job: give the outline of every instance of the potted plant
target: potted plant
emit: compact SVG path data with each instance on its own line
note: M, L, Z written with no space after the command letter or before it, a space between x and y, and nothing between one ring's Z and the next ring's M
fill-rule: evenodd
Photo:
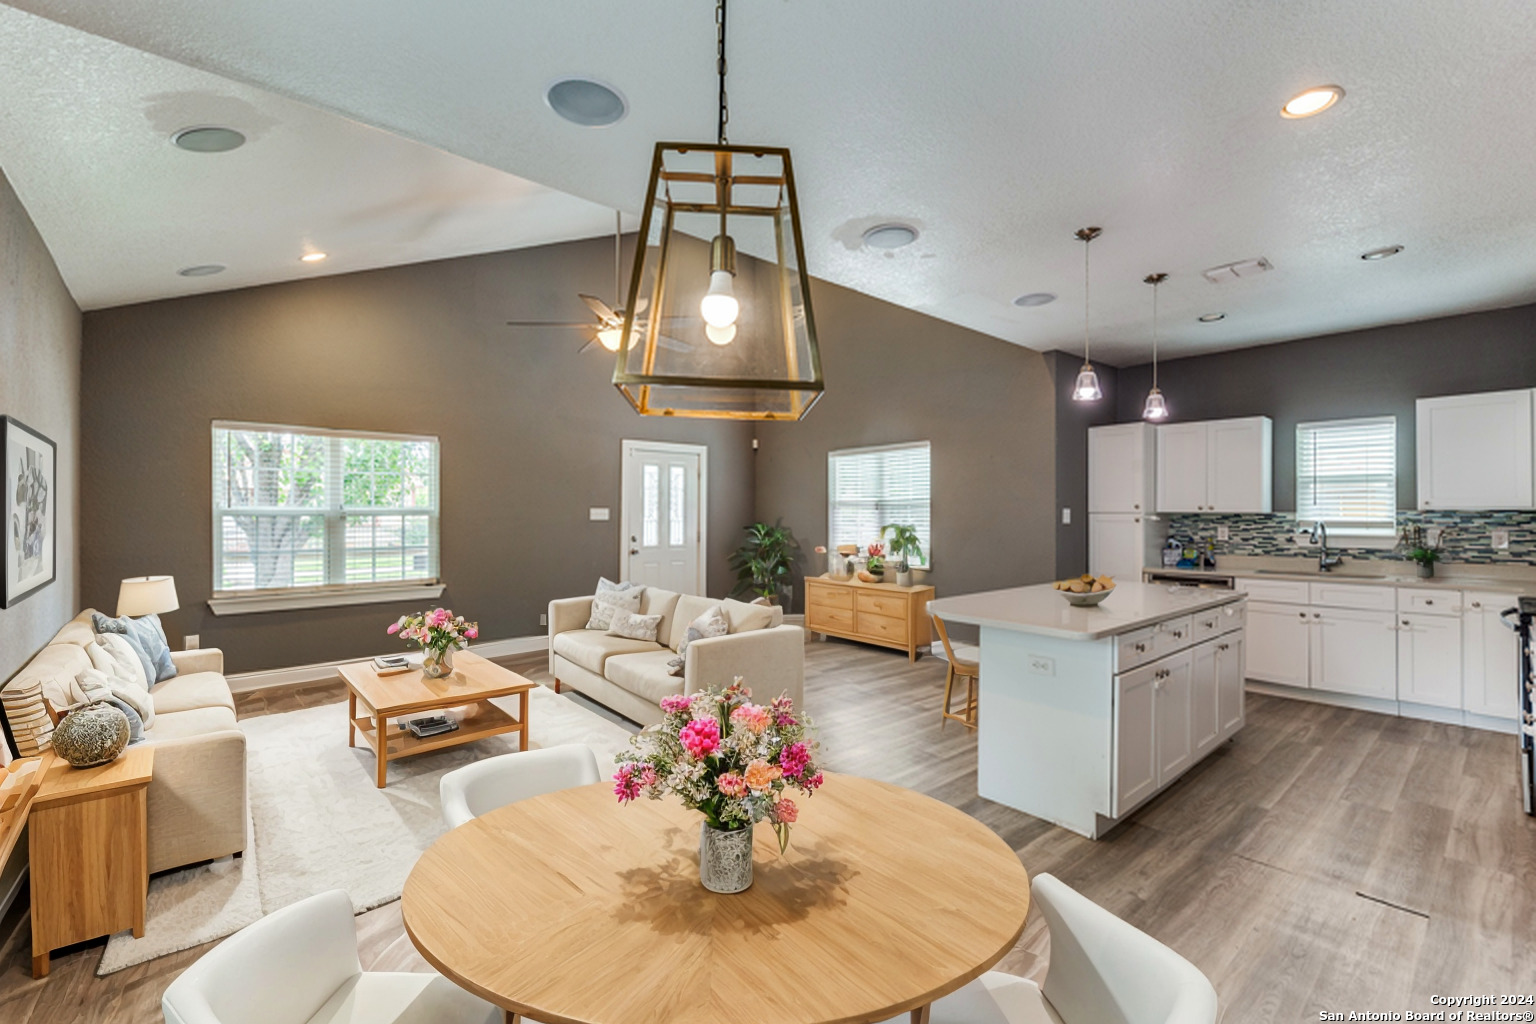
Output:
M879 543L868 544L867 551L866 572L875 578L875 582L884 582L885 567L884 546Z
M882 538L890 534L889 550L891 555L897 558L897 584L903 586L911 586L913 582L911 559L915 558L919 564L923 563L924 558L915 528L909 525L897 524L887 524L880 529Z
M1405 553L1407 558L1418 564L1418 576L1425 578L1433 578L1435 563L1440 560L1444 533L1442 529L1432 544L1428 539L1427 531L1419 524L1405 526L1400 537L1399 546Z
M789 528L779 523L771 525L759 522L745 528L747 539L732 555L730 565L736 573L737 581L731 597L752 593L778 604L782 590L788 586L794 561L799 551L799 545Z

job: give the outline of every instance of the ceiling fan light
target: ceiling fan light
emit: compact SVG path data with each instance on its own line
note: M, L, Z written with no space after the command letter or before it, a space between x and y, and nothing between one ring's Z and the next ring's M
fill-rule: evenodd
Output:
M1153 387L1148 394L1142 414L1143 418L1150 421L1158 421L1165 420L1168 416L1168 410L1164 396L1157 387Z
M1096 372L1090 364L1085 362L1076 379L1072 396L1074 401L1096 401L1102 398L1102 392Z
M618 327L608 327L597 330L597 339L604 349L610 352L618 352L622 339L622 329Z
M711 323L706 323L705 330L706 336L710 342L718 346L726 346L734 340L737 330L734 323L719 327Z
M739 315L739 303L733 294L732 273L725 270L716 270L711 273L709 288L700 303L701 314L708 325L718 328L723 328L734 325Z

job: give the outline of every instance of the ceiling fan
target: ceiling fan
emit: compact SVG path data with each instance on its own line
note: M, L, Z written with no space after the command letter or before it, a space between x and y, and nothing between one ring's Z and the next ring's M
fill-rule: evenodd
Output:
M613 308L597 297L583 293L578 295L596 317L596 321L507 321L508 326L520 328L575 328L593 331L592 335L577 352L582 353L598 345L610 352L617 352L621 344L626 310ZM615 299L622 295L621 252L621 214L615 210ZM692 346L686 342L662 335L657 342L660 347L676 351L692 351ZM642 296L635 311L640 314L647 308L648 300Z

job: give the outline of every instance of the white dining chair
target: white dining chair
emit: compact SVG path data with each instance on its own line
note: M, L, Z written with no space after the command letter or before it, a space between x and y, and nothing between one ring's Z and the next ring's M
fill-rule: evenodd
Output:
M1047 873L1033 878L1030 889L1046 920L1050 938L1050 954L1044 986L1001 972L989 972L954 993L933 1003L930 1024L1216 1024L1219 1006L1214 988L1198 968L1169 948L1099 906ZM906 1024L906 1016L890 1023Z
M501 755L470 764L445 774L440 781L440 797L443 817L449 828L455 828L489 811L513 802L563 789L596 783L601 779L596 758L586 744L568 744Z
M176 978L163 995L162 1007L165 1024L502 1024L503 1012L433 973L362 972L360 965L351 899L343 890L332 890L301 900L264 917L223 941Z

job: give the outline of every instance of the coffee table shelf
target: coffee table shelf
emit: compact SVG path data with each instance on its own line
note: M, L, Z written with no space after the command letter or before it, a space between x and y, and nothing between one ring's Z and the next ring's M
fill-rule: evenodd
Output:
M458 730L419 739L397 723L386 720L386 759L391 760L475 741L497 735L522 731L523 725L518 719L490 702L481 702L472 716L461 721ZM371 717L359 716L353 718L353 725L362 739L377 753L378 745L374 721Z

